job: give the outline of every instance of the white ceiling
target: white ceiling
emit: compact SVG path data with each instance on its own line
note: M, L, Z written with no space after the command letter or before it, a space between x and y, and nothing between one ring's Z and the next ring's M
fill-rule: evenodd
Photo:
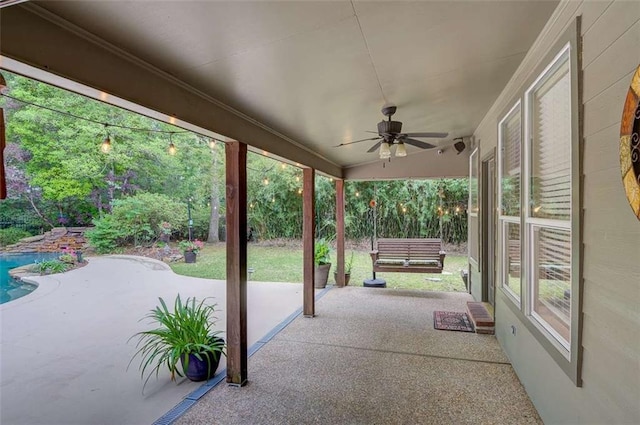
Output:
M364 2L326 1L314 2L138 1L42 1L40 6L249 116L337 164L346 167L375 160L377 156L365 152L374 141L336 149L334 145L368 137L382 118L380 108L386 103L398 105L394 119L404 122L404 132L433 131L449 132L449 137L436 142L446 144L459 137L471 135L518 65L557 5L557 1L524 1ZM417 152L417 148L408 147L409 155Z

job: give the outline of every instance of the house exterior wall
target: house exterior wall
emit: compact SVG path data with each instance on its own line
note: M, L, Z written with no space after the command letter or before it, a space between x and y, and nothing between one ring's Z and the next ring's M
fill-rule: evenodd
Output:
M509 301L501 290L497 290L495 311L497 338L512 362L514 368L545 423L592 423L621 424L640 423L640 313L640 224L627 202L621 180L619 160L619 137L622 108L633 73L640 62L640 2L622 1L562 1L513 77L474 133L481 152L479 158L497 146L497 123L542 63L558 39L570 26L577 16L582 16L583 135L583 230L582 387L577 387L508 305ZM470 272L472 294L477 299L482 298L479 268L472 265ZM469 243L478 243L475 234Z

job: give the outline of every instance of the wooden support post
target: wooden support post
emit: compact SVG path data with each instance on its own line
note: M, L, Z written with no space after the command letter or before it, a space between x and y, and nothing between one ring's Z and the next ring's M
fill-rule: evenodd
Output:
M315 218L315 170L311 168L304 168L303 171L303 313L305 317L313 317L315 314L314 282L315 268L314 260Z
M227 279L226 291L227 303L227 376L226 380L230 385L241 386L247 384L247 356L248 352L247 331L247 196L246 164L247 152L247 145L239 142L230 142L225 144L226 165L226 239L227 257L226 261Z
M338 179L340 180L336 180L336 227L337 249L336 282L338 287L345 287L345 225L344 221L345 209L344 180Z

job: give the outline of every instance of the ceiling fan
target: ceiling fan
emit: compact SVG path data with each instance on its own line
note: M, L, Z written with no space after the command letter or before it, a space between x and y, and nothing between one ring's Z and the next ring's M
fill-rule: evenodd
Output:
M371 153L380 148L379 154L381 159L386 159L391 157L390 145L397 145L396 148L395 156L400 157L407 155L405 143L423 149L430 149L437 146L420 140L415 139L415 137L422 138L445 138L449 134L445 132L424 132L402 133L402 122L398 121L393 121L391 118L398 108L395 106L384 106L381 111L388 119L387 121L380 121L377 125L377 136L340 144L334 147L339 147L367 141L378 140L367 152Z

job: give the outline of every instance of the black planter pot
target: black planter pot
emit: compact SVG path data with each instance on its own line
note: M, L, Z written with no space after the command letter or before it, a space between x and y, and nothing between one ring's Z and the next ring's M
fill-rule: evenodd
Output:
M187 369L184 367L185 363L185 357L181 358L181 361L186 377L192 381L202 381L211 379L214 376L219 364L222 353L220 352L204 352L200 354L201 359L198 359L195 354L189 354L189 361Z
M185 263L195 263L197 254L195 252L191 251L185 251L184 254Z

